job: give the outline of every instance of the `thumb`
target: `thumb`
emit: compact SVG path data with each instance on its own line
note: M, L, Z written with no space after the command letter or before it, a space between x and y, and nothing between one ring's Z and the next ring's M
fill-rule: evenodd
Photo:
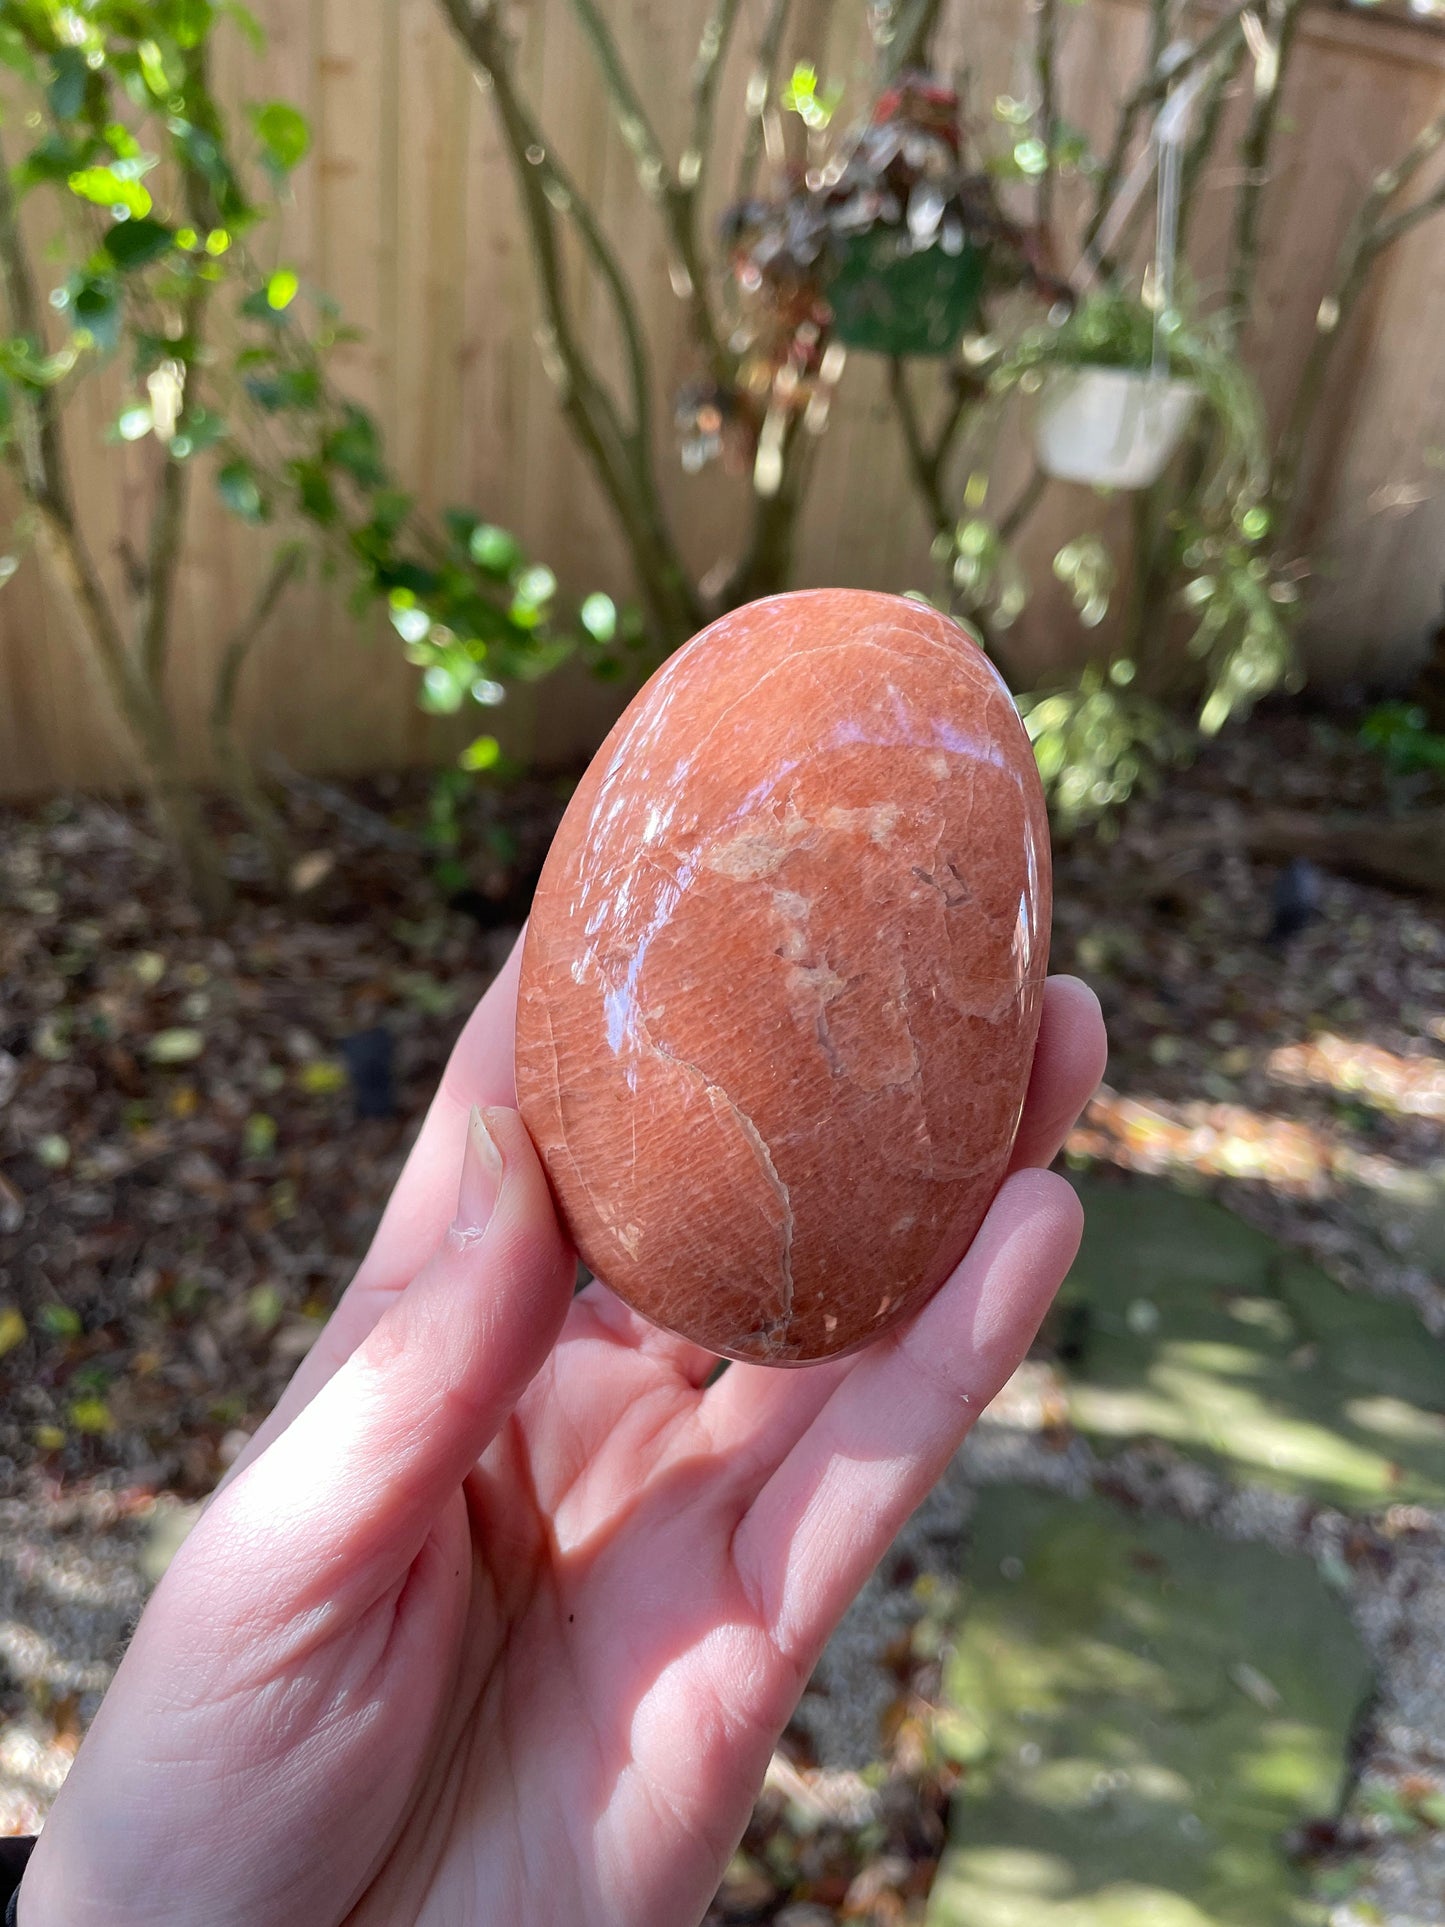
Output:
M464 1156L458 1216L438 1251L329 1382L281 1436L214 1502L206 1540L226 1547L229 1577L251 1568L254 1611L264 1620L306 1608L308 1591L342 1612L358 1592L369 1599L409 1568L442 1510L501 1427L551 1350L570 1306L576 1262L555 1215L545 1176L521 1119L513 1110L472 1110ZM254 1548L254 1558L236 1558L238 1545Z

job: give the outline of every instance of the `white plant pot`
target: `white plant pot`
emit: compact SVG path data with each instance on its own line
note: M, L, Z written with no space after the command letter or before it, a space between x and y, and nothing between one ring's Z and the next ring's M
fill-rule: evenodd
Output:
M1197 385L1179 378L1116 368L1087 366L1051 374L1040 396L1035 419L1036 452L1041 468L1055 479L1133 491L1148 487L1158 480L1181 443L1201 396Z

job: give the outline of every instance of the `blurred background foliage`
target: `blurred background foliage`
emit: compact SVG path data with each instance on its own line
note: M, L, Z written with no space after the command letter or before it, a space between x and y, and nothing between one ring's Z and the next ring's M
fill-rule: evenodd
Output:
M668 255L692 364L675 396L673 456L692 472L718 464L746 505L739 551L700 577L685 562L671 515L653 399L661 374L635 262L614 240L529 99L502 8L439 0L483 83L513 175L556 399L631 559L633 599L583 592L559 604L557 573L491 519L464 509L425 515L393 472L377 422L334 378L335 353L357 337L324 289L310 289L284 257L277 218L312 144L306 115L282 99L225 109L211 81L216 36L263 36L244 8L198 1L6 0L0 52L12 78L1 236L8 335L0 386L5 454L23 501L5 570L36 540L201 901L221 917L228 892L192 793L168 695L175 587L190 527L191 471L205 465L230 512L275 534L274 560L221 659L211 716L213 761L285 874L281 823L232 726L245 663L307 567L342 579L356 611L386 609L429 714L479 716L458 765L473 776L506 771L488 711L576 654L627 689L713 614L796 584L797 531L851 359L881 355L921 514L934 531L939 583L907 582L973 624L1023 700L1062 831L1105 817L1206 735L1300 673L1294 643L1312 562L1297 518L1299 479L1331 355L1380 258L1441 204L1441 189L1416 187L1442 138L1440 118L1417 128L1361 199L1283 420L1268 424L1241 346L1256 300L1261 203L1291 132L1280 114L1302 0L1280 0L1264 25L1246 3L1182 38L1165 0L1154 5L1141 68L1123 95L1110 139L1095 146L1059 115L1058 55L1069 5L1038 5L1017 63L1029 86L982 109L935 60L951 7L896 0L859 16L871 52L844 81L782 53L797 24L778 0L759 22L742 142L717 112L721 72L743 23L740 5L723 0L707 14L688 84L689 138L671 153L603 7L570 0L595 85L614 113ZM1009 507L996 512L999 441L1093 375L1127 376L1141 398L1114 438L1138 439L1159 389L1177 389L1184 412L1164 459L1102 531L1078 487L1081 525L1052 561L1099 653L1067 687L1030 689L1010 657L1009 633L1039 588L1017 558L1018 537L1051 490L1046 453ZM62 419L79 386L108 362L124 372L111 443L155 448L149 491L125 536L125 594L109 587L70 475ZM1201 281L1188 256L1203 182L1229 198L1225 255ZM613 309L622 362L600 363L576 322L579 286ZM1252 75L1241 170L1226 174L1227 98ZM913 368L948 370L945 412L925 423ZM63 240L37 263L23 210L35 198ZM719 174L734 190L719 224L704 220L702 195ZM1094 426L1097 490L1109 493L1112 452ZM575 242L582 276L560 263Z

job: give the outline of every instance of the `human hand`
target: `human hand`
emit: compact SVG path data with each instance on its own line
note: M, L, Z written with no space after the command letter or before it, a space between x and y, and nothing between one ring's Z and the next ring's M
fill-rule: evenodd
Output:
M465 1030L367 1259L315 1349L202 1518L155 1594L37 1847L20 1896L19 1927L444 1927L473 1920L564 1927L684 1927L702 1917L747 1819L772 1750L833 1626L1026 1349L1077 1248L1081 1211L1069 1185L1044 1171L1103 1071L1103 1028L1093 994L1067 978L1052 983L1012 1171L964 1263L917 1319L865 1353L798 1372L735 1364L708 1389L716 1359L638 1319L600 1284L572 1299L574 1263L513 1100L512 1053L516 954ZM467 1120L485 1105L495 1148Z

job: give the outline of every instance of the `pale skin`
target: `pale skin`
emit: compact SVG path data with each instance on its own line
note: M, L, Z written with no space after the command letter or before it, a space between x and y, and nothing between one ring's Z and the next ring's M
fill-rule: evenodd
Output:
M1080 1206L1049 1165L1103 1071L1104 1030L1091 992L1069 979L1053 981L1012 1171L964 1263L915 1322L859 1356L799 1372L736 1365L708 1389L715 1359L639 1320L599 1284L572 1300L574 1261L514 1102L511 1055L516 955L465 1030L370 1252L321 1339L191 1535L152 1600L37 1847L20 1896L19 1927L471 1927L695 1927L745 1826L770 1756L832 1627L1028 1346L1078 1247Z

